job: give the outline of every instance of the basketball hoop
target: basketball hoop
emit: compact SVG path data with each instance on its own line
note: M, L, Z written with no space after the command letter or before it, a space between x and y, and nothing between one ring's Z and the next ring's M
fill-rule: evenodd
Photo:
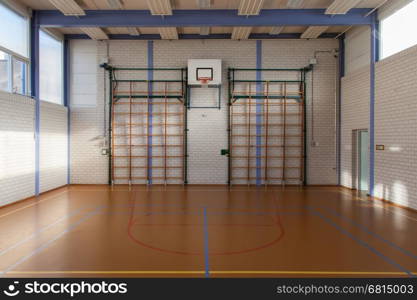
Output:
M213 79L209 77L199 77L198 79L202 85L208 85L209 81L210 81Z

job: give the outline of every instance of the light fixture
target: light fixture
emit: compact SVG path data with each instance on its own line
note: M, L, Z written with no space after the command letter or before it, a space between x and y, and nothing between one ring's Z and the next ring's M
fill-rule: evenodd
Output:
M306 29L306 30L301 36L301 38L306 39L313 39L317 38L324 32L328 29L328 26L311 26Z
M243 15L247 16L252 15L259 15L260 11L262 8L264 0L241 0L240 3L238 11L238 15Z
M171 1L169 0L147 0L147 4L150 10L152 15L162 15L160 16L168 15L172 15L172 10Z
M201 9L209 9L211 6L211 0L197 0L197 6Z
M95 40L105 40L109 39L107 35L101 28L97 27L81 27L80 29L92 39Z
M66 16L85 16L85 11L73 0L49 0L52 5L53 5L59 10Z
M210 34L210 27L200 27L200 33L198 34L206 36Z
M127 28L129 35L134 36L139 36L140 34L139 30L135 27L127 27Z
M159 27L159 32L162 39L174 40L178 39L178 33L176 27L161 27L160 29Z
M117 10L118 9L123 9L123 5L121 1L122 0L107 0L107 3L110 8L113 9Z
M231 39L236 40L241 40L248 39L250 34L252 30L252 27L234 27L232 33Z
M287 8L295 9L296 8L301 8L303 4L304 0L288 0L287 3Z
M329 14L333 15L338 14L346 14L350 10L360 3L363 0L334 0L332 4L326 9L325 14Z
M274 26L276 27L272 27L269 33L271 35L278 35L283 31L284 27L282 26Z

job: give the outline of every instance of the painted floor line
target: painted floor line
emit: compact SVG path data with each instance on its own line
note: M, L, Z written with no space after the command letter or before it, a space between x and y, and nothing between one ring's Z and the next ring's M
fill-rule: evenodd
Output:
M35 202L35 203L30 204L17 209L11 211L2 215L0 215L0 218L2 218L17 212L30 207L34 206L38 204L52 199L57 197L57 196L61 195L65 193L67 193L67 191L64 191L60 193L59 194L50 196Z
M300 274L311 275L403 275L407 275L403 272L385 271L296 271L274 270L256 270L252 271L248 270L210 270L210 274L225 274L248 275L252 274L256 275L261 274L281 274L296 275ZM87 271L83 270L77 271L52 271L9 271L8 274L13 275L40 274L200 274L204 275L206 271L205 270L185 271L148 270L140 271L142 270L112 271ZM417 272L411 272L416 276Z
M26 237L12 245L7 248L1 250L0 252L0 256L1 256L18 247L28 241L40 235L44 232L53 227L59 223L76 215L80 213L81 209L77 209L69 214L63 216L57 219L51 223L37 230L30 235Z
M97 207L94 210L89 212L76 222L72 224L66 229L48 241L42 245L33 250L32 252L22 257L14 263L0 273L0 277L4 276L7 272L8 273L18 266L32 257L38 254L49 247L50 245L63 236L73 230L82 223L89 219L93 216L97 214L97 212L104 208L106 206L102 205Z

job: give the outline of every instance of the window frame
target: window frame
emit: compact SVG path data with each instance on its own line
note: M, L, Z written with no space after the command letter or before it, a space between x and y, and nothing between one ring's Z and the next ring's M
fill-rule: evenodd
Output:
M64 81L65 79L64 74L65 72L64 67L64 63L65 59L64 54L65 40L52 33L45 28L45 29L40 28L39 31L41 31L45 34L49 36L51 38L61 43L62 47L61 48L61 71L62 69L61 76L61 81L62 85L61 94L61 99L60 103L58 103L42 99L40 96L40 89L39 92L39 97L40 101L51 103L59 105L65 106L65 101L64 97L65 97ZM40 50L39 48L39 52L40 54Z
M409 5L414 1L417 1L417 0L413 0L409 1L405 0L402 1L406 4L400 5L398 5L402 3L397 3L398 6L393 5L395 6L389 8L388 12L384 11L382 15L380 14L378 17L379 28L378 29L378 38L379 44L378 42L379 54L379 60L383 60L402 52L417 45L417 43L411 46L405 48L389 55L385 55L384 50L384 33L383 35L384 29L384 21L388 18L395 14L399 11L405 8Z
M0 4L7 9L20 16L26 20L27 32L26 38L27 40L27 49L28 57L26 57L0 45L0 51L1 51L9 55L9 65L7 74L8 80L8 90L0 90L3 92L21 95L26 96L30 96L30 74L31 63L30 42L31 27L30 24L30 18L20 12L1 2ZM25 73L25 80L23 88L23 93L13 91L14 82L13 65L14 60L22 62L26 64Z

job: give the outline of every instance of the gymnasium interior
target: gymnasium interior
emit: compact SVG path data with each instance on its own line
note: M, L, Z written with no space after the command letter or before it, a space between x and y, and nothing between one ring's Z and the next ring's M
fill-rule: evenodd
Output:
M415 277L417 273L417 149L417 73L417 36L411 32L417 27L417 0L28 0L0 0L0 277L101 277L180 278L329 277Z

